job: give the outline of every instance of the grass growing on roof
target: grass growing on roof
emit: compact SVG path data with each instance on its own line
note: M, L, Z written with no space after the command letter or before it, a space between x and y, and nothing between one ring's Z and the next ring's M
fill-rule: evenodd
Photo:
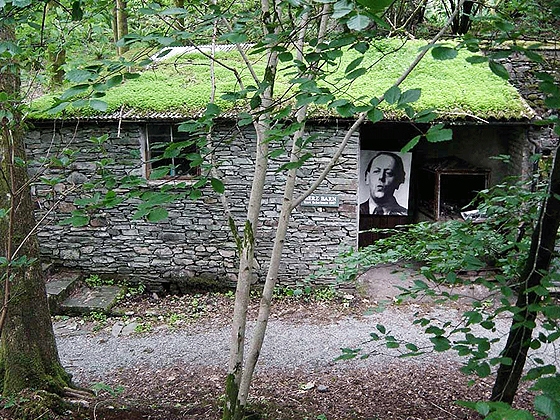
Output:
M451 113L460 117L462 113L468 113L483 117L519 118L525 114L527 110L519 94L513 86L491 72L486 63L470 65L465 59L473 54L465 50L461 50L456 58L451 60L436 60L428 53L401 86L401 90L420 88L422 92L421 98L412 106L417 110L433 108L442 113ZM388 55L380 61L363 77L358 79L348 88L347 99L364 95L372 95L379 96L388 89L410 64L418 52L419 48L426 44L422 41L408 41L404 47ZM371 48L361 66L372 64L383 55L376 51ZM353 57L345 54L341 68L345 68Z
M472 53L462 50L454 60L434 60L429 52L426 56L401 86L402 90L417 88L422 90L421 99L413 106L418 110L432 107L449 118L460 118L466 114L472 114L484 118L494 118L516 119L526 116L527 110L518 92L508 83L491 72L486 64L470 64L464 60ZM194 115L204 109L210 97L211 88L209 60L201 54L190 54L177 59L157 63L156 67L144 71L140 77L109 90L103 99L108 105L107 113L115 112L121 108L132 109L140 115L151 112L174 112L187 116ZM368 68L367 74L351 82L344 78L344 68L359 55L355 50L346 50L336 67L331 69L334 73L318 84L329 85L338 99L347 99L357 104L361 101L367 103L370 98L382 95L412 62L425 41L408 41L402 48L396 49L402 43L397 40L381 40L368 50L361 66ZM220 64L216 64L217 96L216 103L224 110L232 109L233 104L220 98L223 93L239 90L239 84L231 71ZM246 86L254 84L247 70L236 52L222 52L217 54L219 62L236 69ZM290 77L281 72L274 90L277 97L293 88L289 82ZM265 67L264 55L248 55L253 61L257 74L262 75ZM35 108L44 109L49 103L48 97L35 102ZM100 114L92 110L80 110L79 115L91 115ZM334 110L323 109L321 114L330 113L334 115ZM384 58L379 50L388 54Z

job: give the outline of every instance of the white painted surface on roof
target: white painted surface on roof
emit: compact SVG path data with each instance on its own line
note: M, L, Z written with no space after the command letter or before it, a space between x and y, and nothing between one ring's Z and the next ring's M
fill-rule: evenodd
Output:
M200 52L205 53L211 53L212 49L212 45L201 45L199 46L171 47L166 47L162 49L158 52L150 57L150 59L157 62L167 60L173 57ZM215 51L222 52L226 52L235 50L239 47L244 50L248 50L253 44L239 44L235 45L229 44L224 45L222 44L216 44L215 47Z

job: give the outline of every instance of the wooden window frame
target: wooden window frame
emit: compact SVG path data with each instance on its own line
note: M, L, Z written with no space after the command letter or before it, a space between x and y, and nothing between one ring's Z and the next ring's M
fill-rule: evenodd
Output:
M164 143L168 144L177 141L184 141L188 136L185 132L185 139L177 139L178 129L178 124L168 123L146 123L144 131L145 136L144 143L144 154L145 160L144 171L144 175L147 180L154 181L183 180L189 180L195 178L200 172L200 167L190 168L186 173L172 173L157 180L149 180L153 169L163 165L154 165L153 149L151 145L158 143ZM165 159L172 165L171 170L173 171L180 167L181 163L176 162L179 160L188 165L190 161L185 157L171 157ZM151 137L166 137L167 141L160 141L152 143ZM152 131L154 127L159 128L162 132L156 134ZM196 152L198 148L194 144L191 152ZM164 126L168 131L166 134L163 131Z

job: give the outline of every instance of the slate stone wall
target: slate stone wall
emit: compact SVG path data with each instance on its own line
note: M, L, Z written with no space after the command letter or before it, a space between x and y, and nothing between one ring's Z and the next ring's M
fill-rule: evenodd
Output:
M535 110L538 116L545 117L549 115L552 111L545 109L544 104L545 95L539 90L539 79L535 76L539 72L549 73L555 80L560 81L560 48L556 45L552 46L545 46L536 50L541 56L543 60L540 63L527 59L523 54L515 53L503 61L510 75L510 82L515 86L525 99L531 108ZM530 131L527 139L536 146L538 151L548 152L554 149L558 146L559 142L558 136L554 133L551 127L533 127Z
M128 198L113 208L101 208L91 213L90 223L84 227L59 226L59 222L68 217L76 210L74 199L93 195L83 191L89 182L102 176L98 162L117 177L142 174L141 158L142 124L100 122L67 123L63 125L39 124L28 133L27 142L30 158L39 159L61 155L64 149L76 151L71 166L42 172L39 164L32 165L31 173L50 178L59 177L59 182L34 184L39 218L46 215L46 225L38 233L43 258L64 266L115 278L124 278L131 282L143 282L152 290L170 289L175 291L208 281L230 286L236 278L236 248L218 195L209 188L204 189L202 198L195 200L185 199L167 205L169 220L155 223L132 219L138 200ZM280 281L285 284L295 284L317 270L323 261L331 261L343 249L356 244L357 134L331 173L315 193L337 195L339 207L311 207L301 206L294 211L286 243ZM223 126L217 131L224 134L224 141L217 141L217 162L225 184L232 215L241 230L250 191L254 157L251 152L256 138L250 130L232 131L232 127ZM265 196L261 213L262 225L258 228L257 279L264 279L266 262L271 253L275 227L282 198L283 172L275 172L280 163L273 162L267 176ZM299 170L301 177L296 189L299 195L324 167L344 134L346 126L328 128L319 126L310 127L310 131L322 135L314 144L316 155ZM109 138L100 150L89 139L107 134ZM159 191L160 186L152 185L141 191ZM322 278L318 282L329 282L330 278ZM47 213L54 203L55 211ZM128 190L120 190L119 194L126 194Z

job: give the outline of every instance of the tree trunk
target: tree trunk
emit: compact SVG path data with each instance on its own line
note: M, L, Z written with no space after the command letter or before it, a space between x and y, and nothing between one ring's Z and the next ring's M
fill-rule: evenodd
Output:
M117 40L121 40L124 36L128 35L128 17L126 9L127 8L127 4L126 0L116 0L116 36ZM128 46L123 46L121 47L117 47L117 51L120 56L129 50Z
M0 73L0 90L8 94L9 99L0 104L0 110L4 116L1 122L0 149L0 209L6 209L8 216L0 219L0 255L8 261L0 267L3 283L1 292L2 304L0 327L0 389L3 395L12 395L26 388L41 389L62 394L62 388L70 384L70 376L65 372L60 363L50 316L43 277L38 259L39 253L36 237L30 234L35 227L35 221L26 167L17 163L25 160L25 151L22 131L18 112L20 83L18 70L13 70ZM0 26L0 41L15 41L15 35L12 27ZM24 264L14 265L14 261L23 256L36 261Z
M260 95L260 106L255 110L258 117L254 124L256 135L256 154L255 169L249 201L246 224L240 250L240 265L236 291L230 348L223 420L242 420L245 414L245 406L240 399L240 385L243 374L244 352L247 310L254 263L254 249L260 211L268 166L268 133L270 129L270 115L273 104L273 93L278 63L278 52L273 49L274 45L270 45L263 81L268 84ZM274 10L267 0L263 0L262 4L263 18L265 33L273 33L279 31L279 26L276 21L280 15L280 10Z
M517 299L516 306L519 310L512 322L507 342L502 356L509 358L513 361L511 365L500 364L491 397L492 401L501 401L512 404L523 372L531 340L537 313L534 309L534 305L538 305L541 297L534 291L535 287L541 284L542 273L549 270L560 222L560 160L556 154L550 179L549 192L548 197L542 207L536 227L533 233L528 259L521 275L522 282Z
M55 50L49 50L50 72L50 87L55 89L61 87L63 83L65 75L64 67L63 67L66 63L66 49L63 47L59 48L55 47L54 46Z
M176 19L176 29L180 31L184 31L185 29L185 19L181 17ZM174 0L175 6L175 7L183 9L185 5L185 4L184 0Z

